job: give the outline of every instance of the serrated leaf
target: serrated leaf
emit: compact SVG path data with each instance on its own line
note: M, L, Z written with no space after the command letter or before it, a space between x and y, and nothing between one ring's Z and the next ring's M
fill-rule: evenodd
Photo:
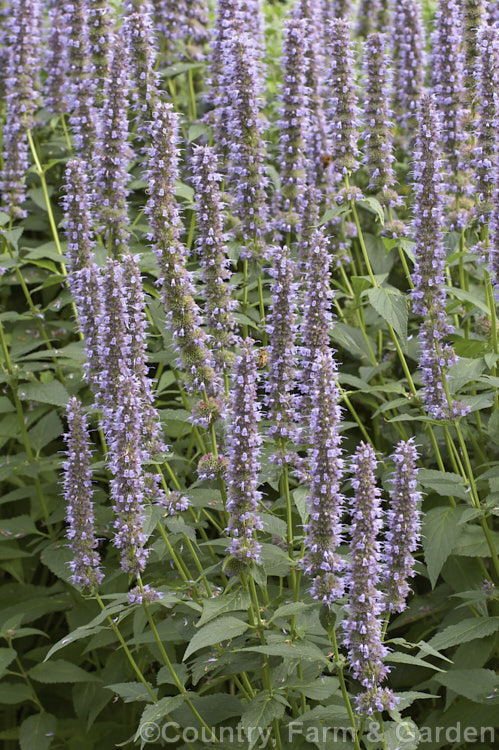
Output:
M261 738L261 733L257 730L262 730L269 726L274 719L283 717L285 709L285 704L277 699L275 696L271 696L266 689L256 695L250 702L244 711L241 717L241 725L248 739L248 750L250 750Z
M50 746L54 738L57 726L57 720L55 716L47 713L39 713L29 717L22 722L19 731L19 741L21 750L47 750Z
M40 534L38 530L30 517L26 515L22 515L9 519L0 519L0 540L8 540L19 539L27 535Z
M499 630L499 617L482 617L480 618L469 618L458 623L447 627L441 632L436 634L429 642L429 645L438 650L446 649L460 644L465 643L491 635Z
M149 725L159 725L165 717L184 703L184 695L177 695L163 698L156 703L146 707L143 712L141 717L139 726L134 739L143 739L147 736L144 730Z
M243 588L233 588L226 594L216 598L208 599L203 602L203 611L200 619L196 625L197 628L201 627L222 614L229 612L241 610L247 610L251 602L249 595Z
M367 290L367 295L370 303L376 311L395 331L401 339L405 342L407 338L407 324L408 318L407 301L405 296L397 290L383 287L375 287Z
M63 431L63 425L58 415L55 411L51 411L35 424L35 426L29 430L28 435L32 447L37 453L41 450L53 440L59 437Z
M499 681L494 671L487 669L456 669L435 676L434 678L439 684L443 685L456 693L476 702L482 702L493 695L494 691L498 685Z
M3 680L0 683L0 704L5 705L15 705L20 703L24 703L30 700L31 696L31 693L27 685L23 683L14 683Z
M65 407L69 399L69 394L61 383L56 380L45 383L26 383L19 387L19 397L23 400L37 401L41 403L46 403L58 406Z
M442 567L450 554L463 530L459 523L462 509L450 506L446 507L432 508L425 516L423 524L423 544L425 561L432 586L434 588Z
M88 672L76 665L68 661L62 660L56 660L52 661L48 661L35 665L29 672L30 679L46 684L99 681L99 677L94 673Z
M294 643L290 641L286 643L268 644L260 646L247 647L240 650L244 652L253 652L262 653L271 656L280 656L287 659L301 659L329 663L327 659L317 646L311 643Z
M248 629L249 625L245 622L234 617L223 617L212 622L204 626L194 635L185 652L183 658L183 662L191 655L202 648L216 644L233 638L243 634Z
M357 205L372 213L376 214L377 220L383 226L385 222L384 214L384 210L382 206L378 200L371 196L369 196L357 201Z
M105 689L110 690L124 700L125 703L136 702L134 701L150 702L152 701L152 697L142 682L124 682L122 683L115 683L104 686ZM158 692L148 683L152 691L156 694Z
M6 647L2 647L0 650L0 676L3 674L11 662L15 659L16 655L16 651L14 649Z

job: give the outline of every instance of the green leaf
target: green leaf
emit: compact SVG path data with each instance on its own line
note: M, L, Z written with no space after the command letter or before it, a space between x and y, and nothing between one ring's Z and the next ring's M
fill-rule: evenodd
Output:
M88 682L86 683L78 683L74 685L72 693L74 707L76 715L86 724L87 730L91 727L96 718L103 709L112 699L112 695L102 686L94 682Z
M99 681L98 676L94 673L88 672L73 663L63 660L55 660L53 661L48 661L35 665L29 672L30 678L34 680L45 684Z
M397 709L399 711L405 710L406 708L410 707L415 700L426 699L438 698L438 695L429 694L416 691L408 691L406 692L395 693L396 697L398 698ZM439 676L437 674L437 679Z
M26 383L21 386L19 390L19 395L21 399L46 403L58 406L65 407L69 399L69 394L61 383L56 380L45 383Z
M125 682L123 683L116 683L104 686L106 690L110 690L123 699L125 703L135 702L133 701L151 702L152 698L145 686L142 682ZM157 692L150 684L149 686L155 695Z
M62 580L68 581L71 574L69 564L73 557L72 553L67 543L55 542L46 546L40 556L41 562L55 575Z
M315 644L302 642L296 644L290 641L276 644L268 644L260 646L247 647L240 650L244 652L250 652L262 653L271 656L279 656L288 659L318 661L322 663L329 663L327 659L319 648Z
M313 700L321 701L329 698L339 690L339 681L337 677L331 676L323 676L311 682L302 681L298 680L294 682L290 680L286 682L286 688L295 690Z
M0 676L3 674L9 665L15 658L17 653L14 649L5 647L6 648L0 648Z
M442 567L453 549L463 529L459 525L462 509L449 506L432 508L425 516L423 526L423 544L425 561L432 586L434 588Z
M469 502L469 491L463 485L463 479L461 475L450 472L445 472L427 469L420 469L418 473L418 480L421 485L434 491L442 497L458 497Z
M376 215L377 219L383 227L385 221L384 214L384 210L382 206L378 200L371 196L369 196L357 201L357 205L366 210Z
M21 750L46 750L50 747L55 735L57 724L56 716L46 713L41 713L31 716L24 720L20 727L19 734L19 741Z
M31 697L31 693L27 685L23 683L15 683L2 680L0 683L0 704L7 705L15 705L20 703L24 703L29 701Z
M233 638L243 634L248 629L249 625L243 621L231 616L218 619L202 627L193 637L184 653L183 662L191 655L202 648L216 644Z
M448 626L442 631L434 636L429 642L432 647L438 650L446 649L454 646L491 635L499 630L499 617L483 617L479 618L468 618L456 624Z
M456 669L443 674L437 675L434 678L439 684L443 685L456 693L476 702L483 702L493 694L499 682L497 677L494 671L486 669Z
M224 613L241 610L247 610L250 605L251 600L248 594L244 589L235 587L226 594L213 599L206 599L203 603L203 611L200 619L196 625L199 628Z
M211 129L206 125L202 123L195 123L189 127L188 134L188 143L194 141L202 135L211 133Z
M248 750L249 750L262 738L258 729L264 729L270 725L274 719L283 717L285 709L285 703L278 699L277 696L271 696L266 689L253 698L247 706L241 717L241 725L248 739Z
M490 312L485 299L485 293L481 294L476 290L472 292L452 286L454 287L445 287L446 291L457 299L470 303L475 306L483 312L488 315Z
M148 736L146 728L149 724L152 730L155 730L155 725L159 725L166 716L183 704L184 700L184 695L177 695L163 698L156 703L146 707L143 712L141 717L139 726L135 735L135 740L140 739L144 740Z
M41 418L28 433L29 439L32 447L37 454L40 451L53 440L59 437L63 431L63 425L58 415L55 411L51 411L50 413Z
M408 319L407 302L406 297L399 291L391 288L381 287L367 289L367 294L370 303L376 311L396 332L405 343L407 337L407 323Z
M31 518L26 515L23 515L8 519L0 519L0 540L6 540L19 539L28 535L39 534L39 532Z

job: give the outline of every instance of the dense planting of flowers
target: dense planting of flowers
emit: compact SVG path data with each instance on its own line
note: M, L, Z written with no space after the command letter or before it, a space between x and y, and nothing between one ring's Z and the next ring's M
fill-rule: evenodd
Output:
M7 750L98 749L117 746L302 750L457 750L471 746L493 750L499 731L497 658L499 557L498 509L499 388L499 13L496 2L481 0L176 0L7 0L0 2L1 192L0 370L0 566L2 573L0 672L1 739Z

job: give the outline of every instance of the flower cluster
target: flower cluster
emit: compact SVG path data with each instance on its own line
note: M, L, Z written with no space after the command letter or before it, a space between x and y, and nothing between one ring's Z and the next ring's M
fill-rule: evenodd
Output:
M222 371L227 369L233 358L230 349L234 341L235 320L233 314L235 304L231 296L231 289L228 284L231 274L227 255L226 238L223 225L223 210L220 184L222 177L218 170L218 162L216 153L213 147L205 146L196 148L193 156L192 177L195 186L197 223L198 228L197 247L202 271L201 276L203 284L202 293L205 303L204 308L205 318L213 344L215 361Z
M457 0L441 0L436 14L435 29L432 38L432 55L431 59L432 83L437 110L440 115L442 144L445 157L447 161L449 176L449 188L456 190L456 182L461 164L461 154L463 137L463 106L464 96L463 57L460 46L461 34L459 5Z
M418 101L422 93L424 74L424 29L421 14L421 4L416 0L400 0L394 4L393 19L393 37L394 83L395 114L397 119L404 127L409 128L414 121Z
M227 473L227 488L228 494L227 509L230 515L227 531L233 539L229 549L231 555L242 562L260 562L260 544L255 538L255 532L261 528L261 522L256 514L260 497L258 489L259 456L261 440L258 431L258 423L260 416L257 394L257 373L255 355L252 349L252 339L246 339L242 344L241 353L236 362L233 388L232 392L231 419L227 443L229 447Z
M300 232L306 204L305 192L306 186L306 163L307 143L309 138L307 72L307 55L306 20L289 18L285 25L282 66L283 70L283 80L280 96L279 142L281 173L281 208L283 215L283 231L288 232L294 229Z
M248 35L238 32L229 37L224 44L223 55L224 82L226 107L224 113L227 117L226 128L228 140L228 161L227 174L233 198L231 206L232 212L239 222L236 228L237 235L243 244L241 253L242 257L260 260L265 256L265 234L267 230L267 214L266 193L267 179L265 171L265 149L263 139L263 123L260 112L262 103L258 94L258 72L253 41Z
M381 493L376 484L375 472L377 464L374 451L370 445L361 442L354 455L352 462L352 486L354 493L351 503L351 562L348 575L348 601L344 626L344 642L347 648L352 672L366 690L355 699L359 712L369 714L394 708L395 700L392 691L380 687L390 669L382 661L389 651L382 643L382 626L380 616L383 610L382 594L378 587L381 555L378 535L382 527L380 497Z
M73 0L66 8L69 71L71 79L69 103L70 115L70 123L72 127L75 149L81 157L90 162L92 157L97 137L97 115L95 105L95 83L92 77L92 68L87 9L85 0Z
M111 57L111 48L114 41L114 34L111 11L109 0L88 0L88 14L89 46L91 61L92 78L95 88L95 104L98 106L106 100L105 91L105 83L108 78L112 79L116 71L109 68L109 61Z
M313 578L311 593L315 599L329 605L333 603L343 595L344 579L339 575L345 567L345 560L336 552L342 540L342 526L341 519L344 503L341 487L343 472L343 460L341 456L339 425L341 418L337 380L337 366L331 349L327 348L319 352L313 365L311 402L312 410L310 421L310 469L309 520L306 526L305 553L302 563L305 572Z
M414 576L414 554L420 539L420 507L422 496L417 487L418 471L416 467L418 453L413 439L399 442L394 453L395 471L393 477L393 489L390 493L390 502L386 522L387 527L383 550L384 571L383 576L383 588L386 606L390 612L402 612L406 607L406 600L410 590L408 579Z
M109 80L105 88L105 99L99 119L98 138L98 146L95 157L95 180L96 202L100 224L100 231L112 254L118 256L126 252L129 228L127 200L128 166L132 153L128 140L128 123L127 116L129 80L128 59L125 48L120 38L116 37L113 44L113 55Z
M421 100L418 115L418 135L414 157L414 210L413 231L415 239L415 264L412 278L414 287L411 293L414 312L425 318L420 329L420 365L424 387L423 399L428 412L436 418L451 418L467 412L461 404L451 404L445 390L445 369L457 361L454 352L444 339L452 330L446 318L445 309L446 294L444 289L445 251L443 246L442 221L443 199L443 179L441 171L442 161L439 148L440 134L434 99L425 94Z
M37 101L36 84L39 55L40 20L41 8L38 0L12 0L7 29L7 65L5 81L5 100L6 104L5 123L3 131L3 163L0 188L5 209L12 219L25 217L25 212L22 206L26 195L25 176L28 166L28 132L33 125L33 117Z
M151 145L148 151L148 189L149 197L146 210L151 225L153 246L160 271L159 283L163 302L167 316L167 324L172 334L179 357L179 367L184 371L189 389L196 391L206 390L209 395L217 395L219 382L215 372L213 358L207 347L206 336L200 326L200 313L194 298L194 291L191 276L186 267L186 253L181 241L182 224L175 196L175 183L178 178L178 118L169 105L159 104L150 131Z
M477 59L480 54L478 32L483 27L483 23L485 19L485 5L484 0L462 0L461 4L461 12L463 32L462 37L464 46L465 62L464 72L465 74L464 81L466 89L468 106L473 106L475 100L476 90L476 81L475 72Z
M490 211L495 176L494 169L497 158L497 125L499 121L499 42L498 31L495 27L483 26L478 35L478 52L476 74L477 107L476 142L473 152L473 172L480 202L477 210L482 223Z
M68 526L66 534L72 554L70 565L72 583L91 589L99 584L103 577L100 567L100 559L97 550L97 541L95 537L92 480L88 429L86 417L81 402L72 396L67 405L68 432L65 436L66 444L66 459L63 465L64 475L63 487L66 506L66 518Z
M158 100L159 90L159 81L155 66L157 54L152 15L148 3L141 3L126 16L123 22L129 60L131 85L131 97L138 121L138 131L141 139L147 138L150 122L152 121Z
M57 0L51 0L48 10L49 33L48 34L46 54L46 66L47 74L44 85L45 105L52 114L62 114L66 112L67 106L67 99L66 84L68 68L68 48L66 18L66 13Z
M392 188L395 182L393 146L391 130L392 126L389 96L390 81L389 74L389 62L386 50L386 44L384 36L378 32L369 35L366 41L364 51L364 67L366 79L366 95L364 120L365 162L370 178L369 189L376 191L382 201L391 204L397 201L397 197Z
M267 331L270 342L268 348L268 375L266 383L266 404L272 425L269 429L269 434L281 441L297 441L296 410L296 397L294 390L296 375L296 343L297 327L296 323L297 293L297 284L294 280L295 266L290 256L289 247L275 247L273 254L273 267L271 273L275 280L272 289L272 302L267 321Z

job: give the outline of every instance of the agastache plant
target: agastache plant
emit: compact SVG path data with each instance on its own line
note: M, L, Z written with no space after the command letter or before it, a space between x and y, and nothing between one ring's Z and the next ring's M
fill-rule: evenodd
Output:
M63 467L64 472L63 489L66 506L67 536L72 557L70 564L72 583L91 590L102 581L103 575L100 569L100 559L97 549L97 540L95 534L92 480L90 443L86 417L81 403L76 397L70 397L66 412L69 432L65 435L66 445L66 457Z
M460 10L457 0L440 0L435 19L435 28L432 38L432 49L431 62L432 84L437 110L440 116L442 145L447 165L449 187L456 192L458 188L459 171L462 166L464 83L463 58L461 48L461 19Z
M392 457L395 463L395 469L392 479L393 488L390 493L390 500L386 518L386 529L383 550L383 588L385 599L385 605L389 612L401 613L406 607L406 601L411 589L408 580L415 575L414 567L415 563L414 553L418 547L421 534L420 507L423 496L417 488L418 471L417 466L418 454L413 437L407 441L400 441Z
M357 17L355 31L357 36L367 36L378 28L378 18L381 11L381 0L360 0L357 12Z
M118 36L113 44L113 57L110 76L105 89L105 100L100 112L98 133L99 137L95 158L95 188L101 234L111 253L118 256L126 252L129 233L128 209L127 202L128 164L133 154L128 143L128 123L127 116L129 81L128 61L125 48Z
M355 83L353 54L350 39L350 28L348 23L342 19L335 19L330 25L328 31L331 68L329 79L330 92L328 119L330 126L330 136L332 161L331 166L332 182L338 182L358 168L358 149L357 144L359 137L357 95Z
M208 146L200 146L194 151L192 168L195 190L198 233L196 243L200 260L202 285L201 291L204 301L204 314L211 338L214 357L218 367L223 373L234 359L230 349L235 340L235 321L233 313L235 303L231 296L231 288L228 283L231 276L227 254L227 242L223 224L223 207L221 189L222 176L218 171L218 162L215 148Z
M181 241L182 223L175 195L175 183L178 178L178 118L169 105L160 103L157 108L156 115L150 129L151 145L148 151L148 169L147 176L149 197L146 210L152 230L151 237L160 273L158 281L167 318L167 325L172 334L175 347L179 355L178 367L184 372L189 390L196 391L206 390L209 396L218 394L220 384L214 369L214 360L208 348L206 336L200 326L200 311L194 299L194 289L191 275L186 268L186 251Z
M254 44L248 35L241 33L235 33L225 42L223 51L224 69L224 80L227 108L224 114L228 119L226 124L228 161L227 172L227 188L232 197L231 209L233 214L239 221L234 231L242 243L241 257L254 260L261 260L265 255L265 235L268 229L268 215L265 190L268 182L265 170L265 147L263 139L263 121L261 115L262 104L258 92L258 74L255 55Z
M228 462L226 479L228 496L227 507L229 514L228 533L232 539L229 549L230 554L237 560L245 563L260 562L261 545L255 537L256 531L261 529L261 522L257 515L258 505L261 495L258 489L259 456L261 441L258 431L258 424L260 413L257 395L257 374L255 354L252 348L253 341L247 337L242 343L241 353L236 361L233 387L231 395L231 420L228 433Z
M418 113L418 134L414 156L414 215L413 224L415 264L412 278L414 286L411 295L414 312L424 318L420 328L420 366L424 388L422 396L426 410L436 419L445 419L460 416L467 411L461 403L451 403L445 388L447 368L458 361L454 351L443 339L452 331L445 314L445 252L443 244L443 191L442 160L439 147L440 133L434 98L424 94L421 100Z
M88 8L89 50L90 48L92 77L95 85L95 102L98 107L106 100L105 83L108 78L113 76L114 71L110 68L111 52L114 33L112 11L111 6L108 0L87 0Z
M370 715L380 711L393 709L397 702L391 690L380 687L389 671L383 660L389 651L382 643L382 623L380 617L383 611L383 595L378 587L381 556L379 535L382 527L381 492L376 483L375 472L377 463L373 447L361 442L354 455L351 464L353 496L351 500L351 561L348 573L348 603L346 609L346 618L344 622L344 642L348 652L349 662L353 676L359 680L365 690L356 697L357 710L361 713Z
M279 153L281 168L281 194L280 199L282 215L283 231L288 232L295 230L300 232L306 206L307 144L310 135L309 131L307 74L307 22L302 19L289 18L285 25L282 67L283 71L283 81L280 92L279 147Z
M478 51L476 75L477 111L475 142L472 156L474 177L480 202L476 208L477 213L481 222L485 222L490 212L494 185L494 165L497 158L497 128L499 108L499 29L495 27L483 26L478 34Z
M268 357L268 374L266 382L266 404L271 425L269 432L283 448L288 441L297 442L297 416L296 412L297 402L295 392L296 371L297 303L297 284L295 280L295 266L287 246L275 248L273 252L273 267L270 272L274 279L272 287L272 301L267 321L267 332L269 336Z
M338 548L342 541L342 517L344 502L341 487L344 466L339 429L341 419L340 398L337 380L337 367L332 349L326 348L318 353L312 369L312 382L310 428L310 492L308 497L309 519L305 529L305 554L302 565L306 573L313 578L311 593L314 599L328 605L341 598L344 592L344 579L341 574L345 567L345 562L338 552Z
M10 16L7 22L7 64L5 86L5 97L6 107L3 134L3 165L0 183L0 189L4 206L11 219L23 218L26 214L22 206L26 196L25 177L28 167L28 132L34 124L33 117L37 103L36 85L39 54L40 18L41 9L38 0L12 0Z
M396 118L402 126L408 128L413 123L424 82L424 28L421 13L420 3L416 0L399 0L394 4L393 19L394 97Z
M395 182L393 146L392 127L389 94L390 82L389 69L389 60L386 50L385 37L379 33L374 33L369 35L366 41L364 51L364 66L366 81L366 90L364 124L365 157L364 161L370 178L369 189L375 191L382 202L392 206L398 202L398 196L393 189Z

